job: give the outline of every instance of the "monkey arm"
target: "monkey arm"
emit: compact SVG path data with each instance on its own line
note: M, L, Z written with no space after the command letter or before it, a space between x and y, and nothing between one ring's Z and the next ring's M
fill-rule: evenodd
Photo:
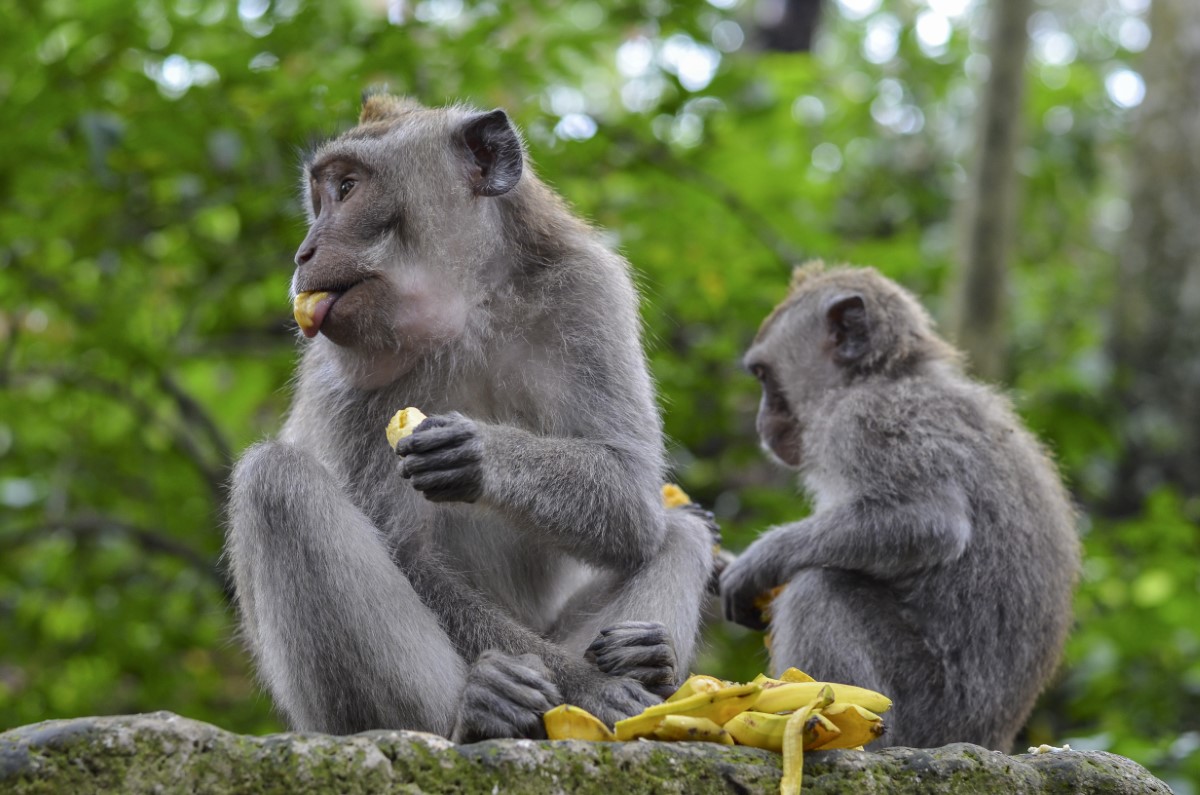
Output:
M632 447L610 440L546 438L509 426L491 425L485 431L484 501L569 553L593 564L626 572L637 568L657 553L665 533L665 517L658 480L641 476L658 470Z
M917 501L889 502L863 497L819 510L804 520L772 529L761 536L724 571L721 580L721 592L726 618L752 628L764 628L763 612L756 601L775 587L788 583L800 570L819 567L861 572L877 580L892 581L959 558L965 550L972 532L966 496L957 484L946 484Z
M429 500L481 502L493 508L560 549L594 565L625 572L638 568L658 551L667 527L657 479L640 474L658 472L656 463L637 451L648 446L601 439L543 437L512 426L478 422L456 413L427 418L410 437L400 441L395 450L404 457L403 473Z
M905 577L934 566L954 561L963 554L971 537L972 529L966 496L958 486L947 485L921 499L900 503L861 498L817 513L797 525L796 543L778 551L783 555L780 564L789 576L800 569L818 566L863 572L877 579L890 580Z

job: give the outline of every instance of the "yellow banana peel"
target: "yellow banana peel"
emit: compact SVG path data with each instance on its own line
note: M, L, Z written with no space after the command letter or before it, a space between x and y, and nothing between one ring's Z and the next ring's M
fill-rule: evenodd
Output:
M751 711L746 711L736 715L724 724L724 728L738 744L759 748L779 753L783 748L784 729L791 715L781 715Z
M725 682L715 677L704 675L692 675L682 684L676 692L666 699L666 703L674 703L697 694L715 692L726 686Z
M581 740L611 742L616 740L616 736L601 720L585 710L571 705L564 704L555 707L543 714L543 721L549 740L577 739Z
M842 733L839 727L821 711L814 708L805 724L803 736L804 750L816 750L834 746L832 745Z
M717 691L697 693L674 702L665 702L645 709L642 713L616 723L614 728L618 740L628 740L651 735L666 715L678 715L706 718L722 726L735 715L751 707L761 692L760 685L751 683L724 687Z
M802 671L793 667L789 667L780 675L779 680L784 683L806 683L816 681L813 677Z
M839 734L830 740L813 748L822 750L860 747L882 736L885 730L884 721L879 715L857 704L836 702L823 710L822 714L839 728Z
M884 712L891 707L891 699L878 692L855 686L835 683L813 682L791 682L775 685L765 681L761 695L754 705L755 710L766 712L785 712L797 710L817 697L823 687L828 686L832 688L835 702L846 702L860 705L876 713Z
M726 745L734 745L734 738L724 728L710 719L680 715L666 715L651 735L653 739L669 741L690 741L713 742Z
M760 674L747 684L734 684L706 675L691 675L668 700L617 723L612 731L601 721L578 707L563 705L546 712L543 717L549 739L579 739L597 741L624 741L642 738L669 741L699 741L750 746L782 753L784 769L780 787L781 795L799 795L802 782L804 752L817 750L861 748L883 734L885 723L878 713L891 707L891 700L881 693L855 686L814 681L810 675L791 667L776 679Z

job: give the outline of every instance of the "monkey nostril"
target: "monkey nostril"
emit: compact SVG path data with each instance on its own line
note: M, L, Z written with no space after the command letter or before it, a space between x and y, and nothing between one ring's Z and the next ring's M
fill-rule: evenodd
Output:
M297 266L302 266L311 260L315 255L317 250L316 246L302 247L297 253L294 259Z

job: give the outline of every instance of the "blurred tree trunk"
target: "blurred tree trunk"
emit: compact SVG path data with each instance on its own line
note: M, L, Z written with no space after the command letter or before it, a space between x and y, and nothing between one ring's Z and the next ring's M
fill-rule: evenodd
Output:
M811 50L822 6L822 0L766 0L766 2L782 5L782 12L774 24L763 26L760 30L762 42L765 49L786 52L806 52Z
M1141 64L1147 92L1135 122L1130 185L1132 220L1121 251L1114 311L1112 348L1117 370L1117 388L1126 411L1125 444L1113 501L1115 510L1135 508L1145 494L1159 484L1172 483L1189 495L1200 495L1200 4L1193 0L1153 0L1150 19L1153 37Z
M1007 359L1006 307L1008 286L1007 263L1010 255L1018 180L1014 164L1022 118L1025 77L1024 63L1028 47L1027 23L1033 0L991 0L989 46L990 68L980 107L975 158L967 191L960 205L958 222L960 269L952 287L948 328L951 337L967 352L972 370L980 377L994 381L1004 378Z

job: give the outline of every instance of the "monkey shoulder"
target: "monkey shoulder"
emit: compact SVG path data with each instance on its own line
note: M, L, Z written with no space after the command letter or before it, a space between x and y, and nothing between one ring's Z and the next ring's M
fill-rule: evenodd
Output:
M866 484L866 489L879 495L913 496L934 484L960 481L968 470L987 433L985 417L977 398L966 385L931 379L909 378L866 382L843 389L826 402L825 411L812 422L813 456L850 482Z

